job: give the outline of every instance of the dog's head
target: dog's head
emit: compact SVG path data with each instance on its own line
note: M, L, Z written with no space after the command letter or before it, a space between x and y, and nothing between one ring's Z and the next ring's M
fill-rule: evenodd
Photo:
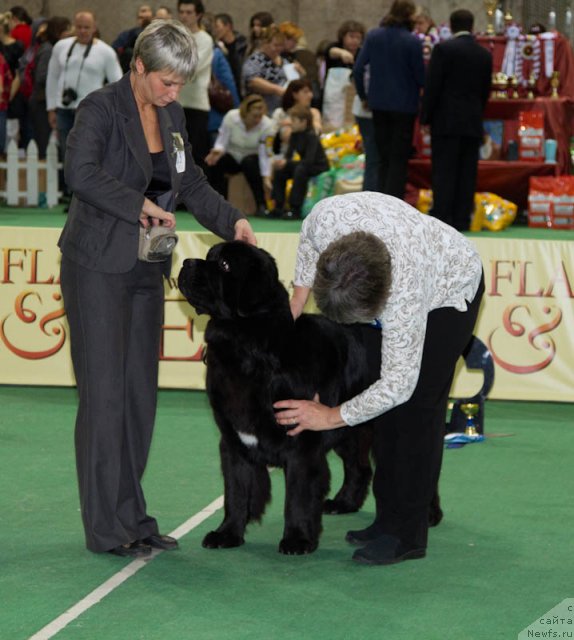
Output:
M288 307L288 294L279 280L277 267L274 258L264 250L240 241L233 241L216 245L210 249L205 260L195 259L186 259L179 274L178 283L179 289L198 314L208 314L214 319L232 319L262 316Z

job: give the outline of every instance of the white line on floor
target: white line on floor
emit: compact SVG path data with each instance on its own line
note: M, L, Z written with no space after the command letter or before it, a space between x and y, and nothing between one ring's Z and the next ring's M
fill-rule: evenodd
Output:
M162 551L153 549L151 556L144 560L138 559L133 561L57 618L29 638L29 640L48 640L89 609L98 603L129 578L134 575ZM169 535L177 539L184 536L220 509L223 505L223 496L221 496L174 530Z

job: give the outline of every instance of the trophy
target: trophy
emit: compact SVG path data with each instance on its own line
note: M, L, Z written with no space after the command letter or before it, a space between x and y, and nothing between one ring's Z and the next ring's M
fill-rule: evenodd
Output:
M518 85L519 85L517 76L510 76L508 79L508 86L509 96L513 99L519 99Z
M529 77L527 82L528 88L527 98L531 100L533 100L535 96L534 91L536 84L536 78L534 74L535 73L531 73Z
M554 70L550 80L550 84L552 88L551 94L550 98L557 99L560 97L558 92L558 88L560 84L560 76L559 71Z
M509 84L509 79L507 75L500 71L494 74L493 73L492 83L494 91L492 96L496 99L506 99L508 96L507 92L507 88Z
M484 7L486 11L487 19L487 35L491 36L495 36L494 21L494 14L498 4L498 0L483 0Z
M469 436L476 436L478 433L476 426L476 417L479 412L480 406L478 403L465 402L467 403L461 403L460 408L466 417L465 434Z
M504 19L506 26L508 26L512 23L514 19L512 13L512 0L506 0L505 5L505 10Z

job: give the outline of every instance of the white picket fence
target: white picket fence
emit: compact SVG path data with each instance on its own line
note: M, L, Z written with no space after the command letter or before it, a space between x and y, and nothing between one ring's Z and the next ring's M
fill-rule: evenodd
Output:
M40 206L40 194L43 193L45 198L45 205L52 207L58 203L61 193L58 189L58 170L62 167L58 160L58 150L57 143L53 137L48 144L45 160L38 160L38 147L33 139L29 144L24 158L19 157L18 147L14 139L10 141L7 149L6 160L0 160L0 173L5 173L4 183L0 189L0 197L8 206L16 206L20 205L32 207ZM42 183L42 190L39 188Z

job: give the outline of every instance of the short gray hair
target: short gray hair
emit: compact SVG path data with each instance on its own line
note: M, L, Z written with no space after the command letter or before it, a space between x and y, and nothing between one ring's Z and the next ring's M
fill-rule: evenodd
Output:
M316 304L324 315L336 322L347 324L359 322L365 323L372 322L381 311L388 297L391 285L391 258L385 243L375 235L362 231L356 231L332 242L321 254L318 261L315 279L312 289Z
M198 61L197 48L193 36L183 24L176 20L153 20L140 34L135 42L130 68L135 71L135 61L139 57L143 63L146 73L167 70L176 74L187 80L191 79L196 69Z

